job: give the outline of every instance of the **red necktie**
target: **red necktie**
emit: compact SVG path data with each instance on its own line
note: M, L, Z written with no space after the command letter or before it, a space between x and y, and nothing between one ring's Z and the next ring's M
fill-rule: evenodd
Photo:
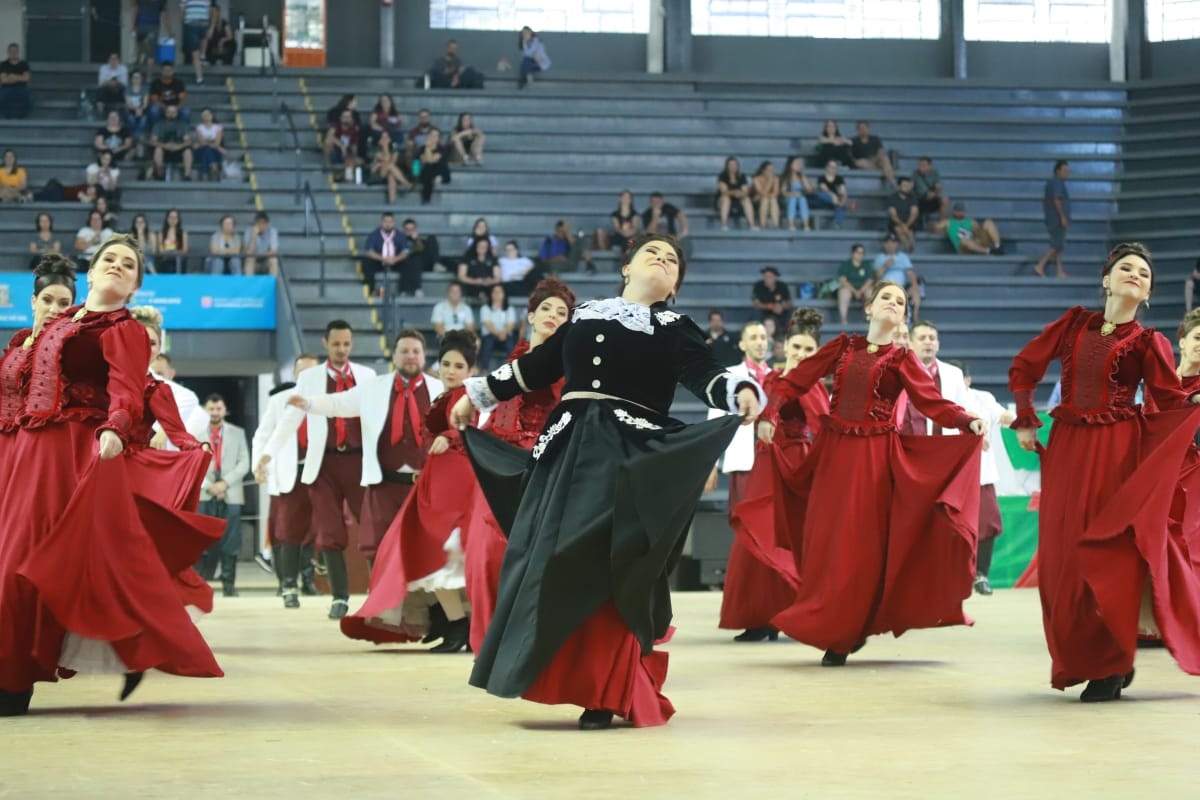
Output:
M297 432L298 443L300 450L306 452L308 445L307 419L306 415L302 420Z
M329 371L333 373L335 380L335 392L343 392L355 386L351 365L347 363L344 368L340 370L331 364L328 365ZM339 417L334 419L335 435L335 446L340 449L345 446L347 438L347 427L345 418Z
M396 372L395 381L395 397L392 408L391 421L391 442L393 446L397 444L403 439L406 416L418 448L422 447L422 440L419 423L420 419L416 396L416 390L423 385L423 376L418 376L406 384L400 374Z
M222 426L212 427L210 425L209 438L212 455L213 468L219 477L221 472L222 452Z
M765 365L758 365L747 358L744 363L750 374L760 386L761 386L770 370Z

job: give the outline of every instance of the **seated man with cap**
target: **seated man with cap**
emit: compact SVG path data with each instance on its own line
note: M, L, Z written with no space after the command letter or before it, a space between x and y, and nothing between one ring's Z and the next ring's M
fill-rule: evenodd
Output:
M776 330L782 331L787 329L793 307L790 290L786 283L781 281L779 272L774 266L766 266L759 271L763 278L755 283L752 290L752 305L760 313L763 320L774 319Z
M993 219L986 219L980 222L967 216L964 204L955 202L950 218L944 222L939 222L936 227L944 230L956 252L982 255L991 254L1003 253L1001 236Z

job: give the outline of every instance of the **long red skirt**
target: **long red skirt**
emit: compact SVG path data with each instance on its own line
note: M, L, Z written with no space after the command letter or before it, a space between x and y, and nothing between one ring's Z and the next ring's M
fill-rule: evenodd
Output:
M428 628L420 619L415 623L404 616L403 609L410 583L429 578L447 568L450 556L447 550L447 542L456 529L461 530L470 511L470 492L475 483L474 474L464 452L452 449L428 459L416 483L379 545L366 599L360 609L342 619L340 624L342 632L346 637L378 643L403 643L422 639ZM464 588L464 583L436 588Z
M661 692L668 669L668 653L658 650L644 657L637 639L623 621L611 600L603 605L570 636L522 698L544 704L571 704L587 709L608 710L629 721L636 727L649 727L666 724L676 710Z
M749 474L741 501L735 505L731 496L731 522L735 535L727 568L719 627L725 629L748 629L768 626L776 615L792 604L798 584L791 558L782 558L777 562L785 565L783 572L755 556L750 541L751 537L773 542L778 547L789 548L786 532L792 521L803 515L803 504L790 487L799 474L810 447L808 440L797 439L768 445L758 444L754 466Z
M801 511L792 519L788 532L799 586L792 605L775 617L772 624L793 638L821 649L849 652L870 635L890 632L897 636L910 629L971 624L961 606L973 589L978 512L980 440L973 436L908 437L889 432L869 436L839 430L826 421L793 487ZM754 551L769 564L779 560L780 548L758 531L750 530Z
M209 458L202 450L185 453L131 452L107 461L97 460L95 426L79 422L67 422L18 433L8 456L22 467L12 475L0 504L0 690L23 691L37 681L54 681L66 632L110 644L130 672L157 669L184 676L215 677L223 674L182 604L174 578L191 564L223 533L224 521L171 508L139 493L147 470L166 485L190 483Z
M1170 533L1169 515L1187 450L1200 419L1200 409L1190 408L1103 424L1055 423L1042 458L1043 485L1039 521L1038 575L1045 636L1052 661L1051 684L1060 689L1085 681L1127 673L1133 668L1144 584L1149 579L1155 623L1165 643L1181 668L1191 674L1200 674L1200 582L1182 536Z
M507 545L507 539L491 511L478 483L474 482L472 489L471 511L463 533L463 542L465 557L466 592L471 606L470 625L470 645L473 651L478 652L494 613L502 563Z

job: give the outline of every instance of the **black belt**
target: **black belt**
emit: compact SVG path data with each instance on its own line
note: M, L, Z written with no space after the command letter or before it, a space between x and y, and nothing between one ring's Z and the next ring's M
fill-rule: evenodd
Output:
M384 482L407 485L415 485L420 472L382 472L382 478Z
M364 450L360 447L355 448L343 445L335 448L326 450L327 454L341 455L352 454L362 454Z

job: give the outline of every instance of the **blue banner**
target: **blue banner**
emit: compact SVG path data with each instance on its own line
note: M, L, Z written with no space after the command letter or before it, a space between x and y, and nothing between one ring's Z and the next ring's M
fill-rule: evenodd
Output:
M164 326L168 331L241 330L274 330L276 326L276 278L272 276L147 275L130 305L148 305L157 308L163 314ZM0 329L15 329L32 326L32 301L33 273L0 273ZM77 291L77 301L81 303L87 292L86 275L81 273Z

